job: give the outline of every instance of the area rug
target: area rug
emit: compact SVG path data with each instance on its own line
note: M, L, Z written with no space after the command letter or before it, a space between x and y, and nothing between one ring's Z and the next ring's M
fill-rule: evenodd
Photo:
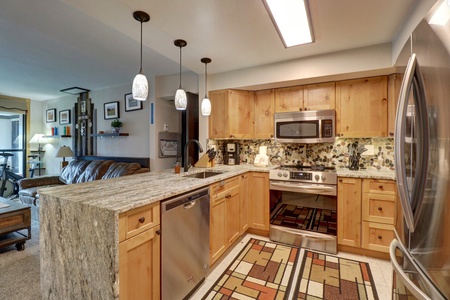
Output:
M251 239L248 243L206 294L203 299L213 300L236 299L262 299L260 300L284 299L291 284L296 264L298 260L299 249L295 247L281 244L253 239Z
M300 272L301 278L297 283L297 287L298 295L296 299L306 299L310 300L323 299L331 299L335 300L344 299L379 299L376 290L373 278L368 263L361 262L318 253L309 251L305 251Z

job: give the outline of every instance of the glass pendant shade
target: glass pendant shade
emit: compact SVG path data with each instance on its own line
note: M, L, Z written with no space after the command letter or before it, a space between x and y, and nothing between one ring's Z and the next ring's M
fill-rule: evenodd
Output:
M187 106L187 97L186 93L183 89L179 88L176 92L175 97L175 106L177 110L186 110Z
M211 113L211 104L210 100L206 97L202 100L201 107L201 111L203 116L209 116Z
M141 101L145 101L147 99L148 95L148 83L147 79L145 75L141 73L138 73L135 77L133 81L132 89L132 93L133 99Z

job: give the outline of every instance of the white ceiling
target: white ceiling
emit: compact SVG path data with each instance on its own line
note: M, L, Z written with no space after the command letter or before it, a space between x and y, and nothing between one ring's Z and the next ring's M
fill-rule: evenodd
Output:
M188 44L183 50L183 71L192 71L199 74L204 73L204 65L199 61L203 57L210 57L213 61L208 66L208 73L212 74L332 52L391 42L407 18L409 13L419 0L309 0L315 43L285 49L267 13L261 0L66 0L2 0L0 8L0 94L39 100L46 100L65 96L59 90L74 86L95 90L131 82L139 68L140 24L131 16L134 10L143 10L150 14L151 20L143 25L143 70L147 77L177 74L179 69L179 49L172 44L175 39L185 39Z

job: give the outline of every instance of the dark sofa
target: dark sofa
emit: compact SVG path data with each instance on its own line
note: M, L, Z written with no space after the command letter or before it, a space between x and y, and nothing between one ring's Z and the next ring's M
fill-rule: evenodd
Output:
M45 176L34 178L26 178L19 181L19 198L24 203L32 205L32 218L39 221L39 214L38 210L39 204L39 198L38 189L40 188L68 184L73 184L103 179L112 178L141 173L149 172L149 168L143 168L139 163L133 162L116 162L112 160L73 160L67 166L63 168L59 176Z

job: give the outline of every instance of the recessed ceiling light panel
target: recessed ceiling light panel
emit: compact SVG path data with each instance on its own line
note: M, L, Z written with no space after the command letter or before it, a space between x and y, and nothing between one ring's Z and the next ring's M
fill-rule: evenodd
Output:
M286 47L290 47L313 42L314 40L310 18L308 0L262 0L285 46Z

